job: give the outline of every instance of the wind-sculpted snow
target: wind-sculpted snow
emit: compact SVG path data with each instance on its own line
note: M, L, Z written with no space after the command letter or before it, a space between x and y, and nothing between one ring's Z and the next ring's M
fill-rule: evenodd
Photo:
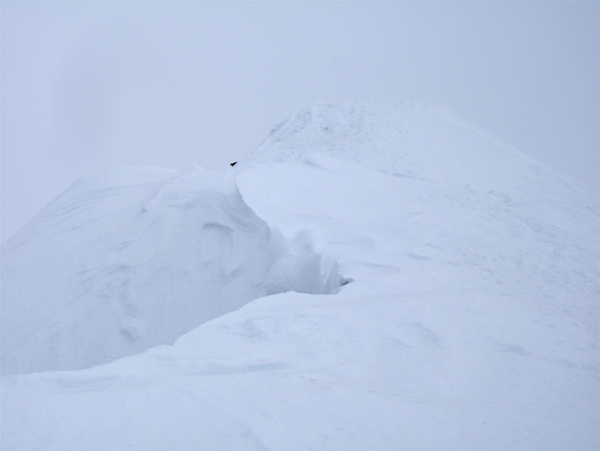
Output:
M151 449L307 449L340 450L403 449L594 450L600 448L599 285L599 209L582 188L445 110L415 104L381 101L349 104L319 104L299 112L273 130L263 145L234 168L221 173L196 170L187 174L159 170L129 171L73 188L45 210L3 249L3 306L3 352L21 366L28 359L12 349L35 350L49 339L51 352L62 342L65 360L77 355L72 337L79 324L95 324L120 347L145 333L166 343L141 353L129 344L128 357L81 371L52 372L2 377L2 449L146 450ZM46 304L16 301L45 298L63 302L56 312ZM4 320L5 290L7 285L12 314ZM95 303L109 308L81 313ZM31 361L48 359L41 350Z
M235 188L233 171L218 173L197 169L185 175L169 171L131 168L113 171L91 180L81 180L47 207L23 230L3 248L2 297L2 369L4 374L80 369L140 352L152 346L171 344L182 334L211 319L238 308L255 298L289 290L311 293L329 293L338 288L341 282L333 261L326 268L321 257L313 251L309 236L288 240L270 228L248 208Z

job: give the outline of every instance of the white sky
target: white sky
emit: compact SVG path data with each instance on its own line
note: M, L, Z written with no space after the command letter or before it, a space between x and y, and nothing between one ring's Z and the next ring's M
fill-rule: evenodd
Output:
M343 101L384 97L398 100L411 99L435 105L449 106L459 117L474 122L529 154L599 192L600 147L600 93L599 2L165 2L1 2L1 180L2 242L76 179L107 167L127 165L150 165L186 169L197 163L208 168L222 167L254 150L274 126L294 111L318 101Z

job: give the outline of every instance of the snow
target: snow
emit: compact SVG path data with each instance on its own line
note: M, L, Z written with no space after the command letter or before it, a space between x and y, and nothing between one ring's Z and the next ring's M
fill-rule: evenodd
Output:
M446 110L408 102L377 101L340 104L318 104L296 113L273 130L262 146L234 167L215 172L196 168L186 173L152 168L120 169L77 183L2 247L2 449L116 450L189 449L549 449L590 450L600 448L599 259L598 207L583 188Z

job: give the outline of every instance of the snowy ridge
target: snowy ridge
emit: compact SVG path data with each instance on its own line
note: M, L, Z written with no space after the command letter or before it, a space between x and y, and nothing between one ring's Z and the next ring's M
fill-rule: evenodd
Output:
M447 108L434 107L412 101L398 102L386 100L335 104L318 103L311 107L299 111L273 129L263 144L248 157L247 161L262 163L286 162L310 159L311 155L319 154L353 163L400 177L423 178L440 181L469 183L478 187L492 189L513 189L526 181L540 181L536 173L552 171L480 128L458 118Z
M496 280L509 279L508 291L519 281L518 290L541 290L550 298L558 294L557 290L581 289L584 285L588 293L598 294L598 275L593 272L599 254L590 248L590 243L598 243L598 207L582 187L571 184L558 174L477 127L461 120L444 108L436 108L412 102L377 101L369 103L319 104L297 113L274 129L265 142L246 161L259 167L242 172L236 181L246 201L260 217L282 230L308 227L322 235L329 233L329 242L367 240L385 233L383 248L394 249L392 258L397 262L399 257L436 261L456 266L468 266L480 271L474 278L485 281L491 274ZM357 226L370 218L369 229L359 231L362 235L339 239L347 231L356 232ZM436 246L429 242L443 236L444 246ZM319 247L335 254L324 242ZM413 266L408 259L402 271ZM379 263L386 260L385 255L378 255ZM348 277L358 277L347 271Z
M300 111L274 129L262 146L232 169L183 173L153 170L128 170L74 186L3 247L2 353L4 373L18 373L112 362L83 370L4 376L2 380L2 449L182 449L499 449L592 450L600 447L599 426L599 210L582 189L480 129L453 116L449 111L408 102L377 102L319 105Z

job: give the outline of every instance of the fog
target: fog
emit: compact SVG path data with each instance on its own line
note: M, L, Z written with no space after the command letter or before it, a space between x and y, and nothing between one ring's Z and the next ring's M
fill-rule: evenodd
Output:
M318 101L345 101L382 97L398 100L408 99L449 107L460 117L480 125L516 147L598 192L600 159L599 2L177 2L1 2L1 176L2 242L76 179L112 166L147 165L186 169L197 163L206 168L222 167L248 154L260 144L272 127L294 111Z

